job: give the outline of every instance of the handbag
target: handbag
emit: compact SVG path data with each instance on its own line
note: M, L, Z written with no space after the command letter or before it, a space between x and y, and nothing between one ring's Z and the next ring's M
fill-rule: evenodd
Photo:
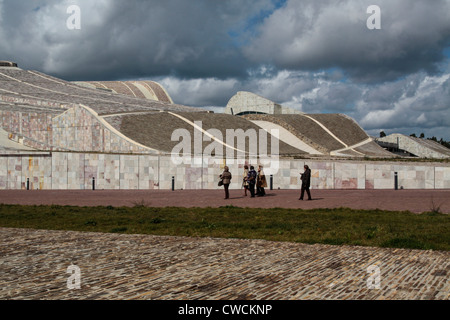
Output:
M223 181L222 180L218 182L218 186L220 187L223 186Z

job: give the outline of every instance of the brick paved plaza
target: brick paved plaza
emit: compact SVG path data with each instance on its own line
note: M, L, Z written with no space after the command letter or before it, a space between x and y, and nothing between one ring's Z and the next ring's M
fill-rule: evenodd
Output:
M302 244L273 242L257 240L207 239L49 231L0 228L0 299L20 300L25 299L136 300L248 300L387 299L391 300L420 299L448 300L450 296L450 253L446 252ZM209 204L222 205L226 202L221 198L222 192L211 191L204 193L198 191L197 201L189 192L177 192L178 200L170 201L172 193L158 194L175 206L181 195L189 196L194 203L209 200ZM296 204L300 207L326 204L325 196L341 199L341 195L347 195L345 201L357 198L357 194L347 191L331 193L322 191L315 193L320 199L315 202L285 201L285 207ZM21 198L31 202L48 197L52 203L69 204L69 193L47 193L43 192L27 193L35 196L33 201L16 191ZM66 271L72 264L80 267L81 289L68 289L67 282L71 275ZM406 209L419 195L425 198L431 195L424 192L404 192L406 198L400 201ZM106 205L113 198L103 193L92 193L97 196L97 204ZM369 289L368 285L376 285L376 273L367 269L372 266L378 267L380 289ZM273 195L273 199L292 198L296 193L280 192ZM0 202L17 202L12 195L2 192ZM433 193L435 199L443 200L449 191ZM77 198L80 204L89 205L91 197ZM118 204L125 199L117 196L131 193L113 193ZM371 196L365 193L367 199L377 199L380 193ZM242 199L238 197L229 204L239 204ZM82 193L74 192L72 200ZM159 204L152 199L148 201L153 205ZM138 193L134 201L140 199L142 195ZM218 198L217 202L212 202L211 197Z
M252 240L201 239L169 237L24 230L20 229L0 229L0 249L2 260L0 267L0 299L59 299L120 300L124 299L151 300L236 300L371 299L450 299L450 254L445 252L310 245ZM66 270L73 264L80 268L81 289L68 290L67 282L71 275ZM368 289L368 283L375 285L375 273L369 273L367 268L373 265L380 269L380 289Z

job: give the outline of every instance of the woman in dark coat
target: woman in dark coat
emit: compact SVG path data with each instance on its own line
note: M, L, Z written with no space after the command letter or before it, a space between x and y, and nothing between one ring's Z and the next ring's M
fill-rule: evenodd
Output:
M266 195L264 187L265 188L267 188L267 181L263 170L263 166L261 164L258 169L257 184L257 196L260 197L264 196Z
M310 191L311 177L311 171L309 168L309 166L305 165L304 168L305 169L304 173L300 173L301 175L302 186L301 191L301 195L299 199L299 200L303 200L305 191L307 192L308 196L308 200L312 200Z

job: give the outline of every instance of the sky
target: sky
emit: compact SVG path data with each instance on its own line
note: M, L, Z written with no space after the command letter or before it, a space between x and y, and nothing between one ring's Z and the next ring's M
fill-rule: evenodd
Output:
M308 113L343 113L355 119L370 135L379 136L380 132L411 134L450 139L450 0L174 0L77 0L0 0L0 60L14 61L23 69L41 71L69 81L153 80L162 84L176 103L222 112L230 99L239 91L250 91L283 105ZM79 9L78 13L67 9L74 5ZM380 11L367 10L375 4Z

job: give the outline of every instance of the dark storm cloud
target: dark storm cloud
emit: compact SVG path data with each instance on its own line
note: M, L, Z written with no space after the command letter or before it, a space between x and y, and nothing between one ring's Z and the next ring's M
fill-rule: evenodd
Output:
M97 79L149 77L170 74L189 78L213 76L222 78L245 75L248 64L229 33L244 25L248 17L262 10L269 10L274 7L271 1L213 1L205 0L187 1L183 0L151 1L136 0L132 1L113 0L109 1L7 1L2 2L2 31L11 41L0 45L3 55L27 68L38 68L69 80L76 79ZM67 30L66 21L69 17L65 9L71 4L77 4L81 9L81 30Z
M270 65L276 70L316 71L339 67L354 81L372 82L396 80L401 77L424 70L431 74L436 73L438 64L444 59L443 49L450 45L450 2L445 0L421 1L399 0L378 0L381 11L382 30L367 30L366 21L370 15L366 11L371 1L343 0L238 1L182 0L152 1L136 0L58 1L54 0L28 1L2 0L1 4L0 33L5 40L0 45L3 59L15 60L24 67L39 69L70 80L151 77L169 75L185 78L245 78L249 69L256 68L261 64ZM82 29L71 31L66 28L67 8L72 3L81 7Z
M400 77L423 70L434 74L438 69L438 64L445 58L443 51L450 43L450 2L443 0L427 1L393 0L380 0L375 2L381 8L381 30L368 30L367 21L371 15L367 13L367 8L374 2L347 0L342 1L326 0L290 0L285 7L277 11L260 26L258 35L245 50L248 58L254 61L265 62L270 61L280 68L308 70L314 70L338 67L346 71L354 80L368 82L394 80Z

